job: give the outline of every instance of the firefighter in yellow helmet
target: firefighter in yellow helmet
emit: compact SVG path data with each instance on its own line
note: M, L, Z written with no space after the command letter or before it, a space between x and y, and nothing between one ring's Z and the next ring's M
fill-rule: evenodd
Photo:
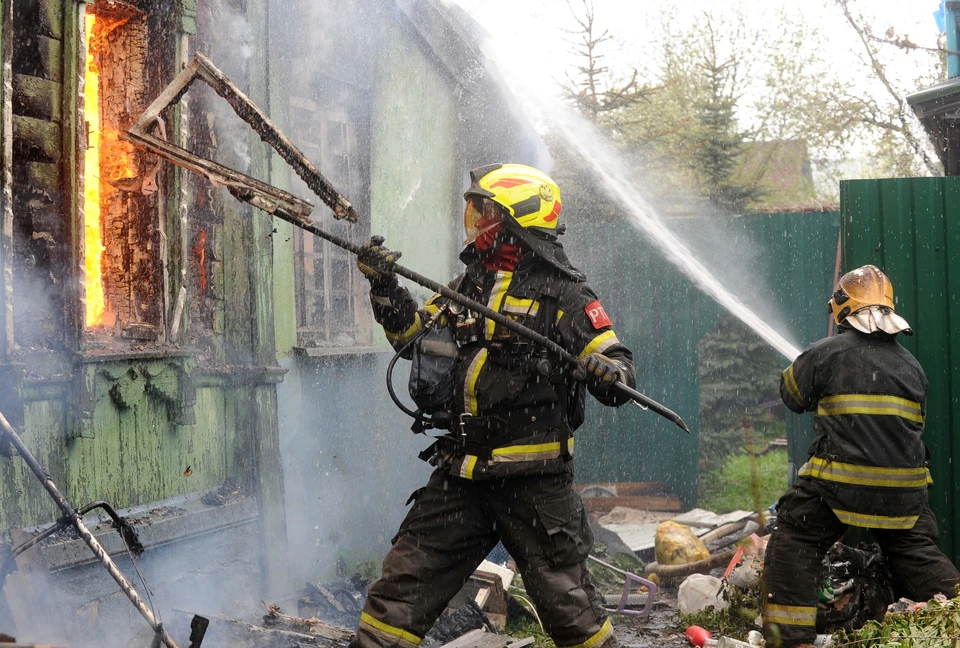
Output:
M916 601L927 601L939 592L954 597L960 576L956 568L937 548L938 527L928 505L928 488L932 483L927 466L927 453L922 438L928 380L916 359L895 340L898 333L912 334L908 323L895 312L893 287L888 277L876 267L868 264L842 276L827 306L840 333L811 344L782 374L780 392L785 405L796 413L813 412L816 433L807 462L799 469L798 480L778 502L776 525L765 554L763 623L769 648L812 645L816 635L818 577L823 556L850 526L869 528L882 549L895 578L898 592Z
M617 338L607 313L579 270L571 265L557 239L561 200L560 188L542 171L519 164L495 164L471 170L464 215L465 247L460 256L466 270L448 284L456 290L550 338L580 357L585 381L575 381L569 369L550 362L537 346L472 311L450 313L440 322L455 331L457 362L446 418L455 424L422 455L437 467L426 485L411 496L412 506L383 564L383 577L372 585L352 647L416 646L482 559L501 541L516 562L545 627L558 647L612 648L618 644L585 562L594 542L580 496L572 489L574 430L582 423L587 391L607 406L620 406L623 398L608 388L617 380L634 385L632 354ZM437 295L420 308L389 270L398 257L376 238L358 258L358 267L370 280L373 312L393 345L400 350L444 304Z

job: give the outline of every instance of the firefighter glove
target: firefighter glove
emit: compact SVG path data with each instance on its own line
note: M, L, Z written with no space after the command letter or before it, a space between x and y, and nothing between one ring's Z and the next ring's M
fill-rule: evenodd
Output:
M374 236L362 245L356 261L358 269L372 282L383 280L393 276L393 266L402 254L398 251L393 251L383 246L384 238L380 236Z
M591 385L597 387L602 391L606 390L616 381L627 382L624 367L619 363L599 353L592 353L580 359L580 366L586 374L586 381Z

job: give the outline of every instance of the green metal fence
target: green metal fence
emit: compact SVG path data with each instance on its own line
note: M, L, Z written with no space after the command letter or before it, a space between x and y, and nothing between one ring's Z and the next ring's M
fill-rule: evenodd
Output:
M628 407L617 410L590 406L586 423L577 440L577 469L579 481L663 481L690 507L696 504L698 481L698 432L699 426L698 343L722 315L722 309L704 294L633 227L619 223L596 225L589 234L565 243L575 263L584 269L611 316L619 336L635 353L638 389L678 411L694 432L688 436L658 417ZM839 212L765 214L715 219L710 225L723 231L725 244L751 253L750 274L740 279L751 283L750 290L759 291L756 301L767 302L786 324L786 336L802 347L827 334L826 302L832 290L840 222ZM806 448L812 438L812 422L807 416L787 418L791 460L798 466L806 457ZM692 219L673 224L678 231L692 233L708 225L705 221Z
M877 265L889 276L894 285L896 309L912 326L915 333L912 337L901 336L901 343L917 356L929 379L925 441L931 452L931 470L935 483L930 492L932 506L940 525L940 546L956 563L960 557L960 531L956 519L960 500L953 491L960 473L953 459L960 447L960 436L953 431L960 418L960 344L953 341L960 338L960 294L950 290L960 279L960 177L849 181L841 183L841 204L843 239L843 266L845 271L869 263Z

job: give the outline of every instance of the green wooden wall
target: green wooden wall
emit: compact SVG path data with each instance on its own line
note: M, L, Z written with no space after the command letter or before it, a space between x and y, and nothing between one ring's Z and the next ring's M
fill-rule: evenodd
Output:
M311 580L327 577L340 557L352 562L381 556L407 510L404 504L410 493L425 481L431 468L416 456L430 442L409 432L410 422L391 402L384 386L385 367L392 354L379 327L373 327L376 348L294 349L297 345L293 245L290 229L278 224L274 238L274 318L277 328L277 357L288 372L279 386L279 409L291 571ZM338 49L367 47L360 55L371 63L349 63L356 75L351 81L363 87L372 102L369 140L362 141L370 153L369 212L344 235L359 242L367 231L385 236L388 246L403 252L401 263L441 281L452 277L458 244L463 168L456 87L401 15L385 11L375 23L376 39L369 42L366 29L334 31L337 47L323 53L320 63L330 75L343 74L336 60ZM288 118L284 90L298 66L290 57L315 56L287 38L285 25L271 25L271 51L276 53L271 85L270 115L283 129ZM275 157L270 174L274 185L289 187L289 173ZM408 364L402 362L397 371L397 384L403 394ZM343 7L345 21L368 2Z
M896 310L912 325L914 336L899 336L900 342L917 357L929 378L925 441L931 453L930 467L935 482L930 493L931 504L940 525L940 546L956 563L960 558L960 530L957 519L960 503L954 489L960 474L954 459L960 450L960 435L955 431L960 419L960 295L954 288L960 276L960 177L845 181L841 183L841 206L843 233L843 271L867 264L877 265L889 276L894 286Z
M402 263L427 276L446 279L452 277L452 252L460 249L462 241L457 239L461 230L463 165L458 150L459 136L456 88L451 82L409 37L406 31L395 26L385 32L378 63L372 131L371 196L371 232L386 236L387 245L403 251L405 257Z
M222 296L215 319L221 323L214 347L205 355L190 346L191 337L181 338L182 348L154 348L118 340L108 353L65 345L48 348L27 348L27 339L8 359L25 371L22 392L14 399L24 412L18 427L27 445L76 507L101 498L120 509L215 487L230 478L261 504L258 532L264 548L263 557L264 596L285 586L285 518L283 510L276 395L276 385L284 373L277 365L273 315L271 218L240 204L221 189L213 192L217 222L211 228L212 248L224 269L211 275L211 290ZM0 459L0 531L50 522L58 516L47 495L19 458ZM255 48L245 69L226 69L256 102L264 102L268 91L264 47ZM56 20L55 29L75 33L77 3L58 0L42 0L43 15ZM247 20L254 42L262 42L266 23L263 1L246 2ZM55 60L63 66L64 96L75 94L75 47ZM268 158L256 139L251 146L250 166L258 176L266 171ZM169 223L179 225L180 185L173 186ZM179 229L168 230L171 257L179 253ZM216 54L221 34L204 34L204 40ZM63 156L75 164L72 141L64 141ZM190 218L196 218L190 196L183 197ZM179 274L171 270L171 281L179 288Z

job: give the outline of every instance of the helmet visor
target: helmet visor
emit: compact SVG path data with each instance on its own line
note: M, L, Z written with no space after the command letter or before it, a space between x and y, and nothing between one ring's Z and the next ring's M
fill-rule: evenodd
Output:
M478 196L471 196L467 199L464 217L465 245L472 243L481 235L503 222L504 218L503 210L491 200Z

